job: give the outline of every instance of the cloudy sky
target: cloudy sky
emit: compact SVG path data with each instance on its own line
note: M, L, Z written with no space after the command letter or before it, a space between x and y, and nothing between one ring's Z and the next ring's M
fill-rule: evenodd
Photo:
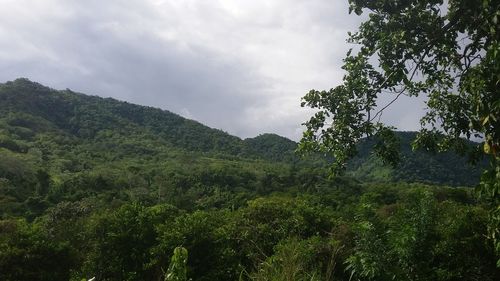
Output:
M329 89L339 84L343 74L340 68L342 60L350 46L345 42L347 31L356 29L361 19L348 13L347 0L83 0L0 0L0 82L25 77L56 89L68 88L83 93L115 98L139 104L159 107L244 138L270 132L298 140L302 131L301 125L312 112L300 107L300 98L311 89ZM416 130L423 106L400 100L392 109L384 114L384 120L404 130Z

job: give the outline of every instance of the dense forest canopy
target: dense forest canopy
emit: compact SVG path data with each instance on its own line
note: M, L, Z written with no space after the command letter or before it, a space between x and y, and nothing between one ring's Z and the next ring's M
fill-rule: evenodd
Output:
M423 151L411 152L409 141L416 133L400 133L403 164L396 168L385 165L369 152L375 143L369 138L359 145L360 156L351 161L349 172L345 177L330 177L328 168L332 160L315 155L302 159L295 155L296 143L280 136L267 134L243 140L163 110L75 93L69 90L57 91L25 79L0 84L0 280L78 280L95 277L99 280L180 280L184 277L196 280L348 280L354 278L361 280L495 280L499 277L492 243L482 237L487 234L488 203L473 196L480 169L468 166L465 160L452 154L433 154Z
M345 59L343 84L328 91L311 91L304 99L304 104L320 110L305 124L307 129L300 144L274 134L264 134L244 140L165 110L63 90L55 90L23 78L0 84L0 280L158 280L173 281L250 280L254 281L397 280L419 281L428 280L500 280L500 227L499 186L500 182L498 124L500 115L498 41L500 5L496 0L422 0L349 0L351 12L370 14L358 31L350 35L349 41L358 45ZM402 95L415 96L428 95L428 113L422 120L422 132L396 132L378 121L383 111ZM392 103L376 106L379 94L389 92L395 96ZM315 152L300 158L294 151L298 149ZM474 136L484 138L480 144L467 140ZM477 165L470 167L464 155Z

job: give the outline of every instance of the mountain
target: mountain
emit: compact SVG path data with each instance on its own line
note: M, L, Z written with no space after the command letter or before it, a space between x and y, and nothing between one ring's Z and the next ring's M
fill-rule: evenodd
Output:
M25 79L0 84L0 214L18 214L28 211L27 217L35 217L48 207L63 201L73 201L96 196L103 202L138 201L157 201L189 206L196 200L206 205L201 198L224 194L239 190L263 193L299 185L296 181L301 173L296 167L307 163L296 164L297 159L293 154L295 143L279 136L268 134L244 140L164 110L131 104L113 99L84 95L68 90L58 91ZM232 204L221 196L215 204Z
M55 90L25 79L19 79L0 85L0 215L23 213L28 217L35 217L49 207L62 201L73 201L95 196L108 204L117 204L124 201L166 202L186 207L231 205L232 196L234 191L245 190L250 194L259 194L292 189L313 189L326 178L328 161L316 155L307 159L299 159L294 153L297 143L275 134L265 134L244 140L165 110L132 104L113 99L86 95L67 90ZM400 181L455 185L475 185L479 178L479 169L467 166L465 160L451 154L441 154L433 155L421 152L412 153L409 148L413 133L399 133L402 139L403 162L395 169L383 165L369 153L370 141L360 145L360 155L351 161L348 173L352 178L367 181Z
M254 138L248 138L244 140L244 144L249 154L253 154L266 159L276 161L284 161L288 162L293 161L298 159L294 152L297 147L297 143L291 140L281 136L274 134L262 134Z
M7 124L23 127L31 130L44 129L58 130L64 134L87 140L97 138L110 131L125 135L148 135L173 146L196 151L216 151L230 153L241 153L241 140L222 131L209 128L195 121L183 118L168 111L155 108L135 105L109 98L103 98L75 93L70 90L57 91L25 79L18 79L12 82L8 82L0 86L0 110L3 116L7 115Z
M434 153L421 150L413 151L411 145L417 134L416 132L396 132L397 135L400 140L400 154L401 160L399 164L395 167L384 165L381 160L370 152L375 144L375 140L363 140L358 147L358 155L350 161L348 175L364 181L392 181L415 182L456 186L464 185L471 186L478 184L481 172L486 164L484 161L474 166L468 163L466 158L450 152L442 153ZM479 144L472 142L468 142L468 146L472 148Z
M135 105L120 101L75 93L69 90L57 91L25 79L18 80L0 85L0 280L165 280L166 269L186 267L189 280L267 280L287 275L309 281L313 275L318 280L348 280L354 276L349 270L350 262L367 256L386 280L403 279L416 272L426 280L436 280L443 276L450 280L498 280L493 249L485 240L488 218L487 205L477 199L470 188L429 185L394 181L441 183L464 185L477 179L476 170L466 166L464 160L451 154L433 155L409 150L414 133L401 132L403 162L396 168L385 167L369 152L375 141L367 138L360 143L358 156L350 164L349 177L328 177L328 162L317 154L301 160L294 153L297 143L274 134L265 134L243 140L164 110ZM179 259L178 252L188 256L187 264L171 266Z
M297 143L283 137L273 134L264 134L256 137L243 140L220 130L210 128L198 122L184 118L169 111L156 108L136 105L109 98L83 95L69 90L58 91L23 78L0 85L0 111L5 128L11 134L20 138L33 136L37 133L52 132L83 142L101 140L112 135L133 138L140 136L158 142L162 145L187 151L221 154L282 161L291 159ZM4 139L0 141L0 145L9 148L19 149L17 144L4 134ZM137 150L148 150L145 148Z

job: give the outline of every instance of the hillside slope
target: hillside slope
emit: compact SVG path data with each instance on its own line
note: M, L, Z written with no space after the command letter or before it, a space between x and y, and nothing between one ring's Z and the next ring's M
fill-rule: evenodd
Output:
M103 98L75 93L69 90L57 91L25 79L17 79L17 80L0 85L0 111L3 116L7 116L7 124L24 127L30 129L37 129L43 124L50 124L50 129L56 129L76 137L84 139L92 139L98 137L107 131L126 135L151 134L174 146L189 150L204 151L218 151L230 153L241 153L241 140L222 131L210 128L195 121L183 118L168 111L150 107L135 105L109 98ZM20 114L25 118L30 120L35 124L27 124L15 117Z
M69 90L58 91L23 78L0 85L0 146L17 152L26 152L41 135L48 134L55 144L54 150L72 144L79 144L84 149L91 145L96 156L110 155L107 160L123 157L146 155L158 155L162 150L204 153L213 157L259 159L274 162L295 162L299 159L293 154L297 144L289 139L273 134L266 134L243 140L219 130L210 128L198 122L184 118L168 111L150 107L136 105L109 98L83 95ZM360 154L349 164L349 174L362 180L422 182L455 185L474 185L478 181L480 169L469 166L463 158L450 153L431 154L411 151L411 142L416 133L406 132L397 133L401 139L402 163L395 169L384 165L370 153L372 143L365 141L359 147ZM52 152L47 149L46 154Z
M25 79L0 84L0 211L1 215L28 212L27 217L36 216L52 205L65 200L73 201L96 196L102 201L110 203L127 201L166 202L185 206L231 204L230 193L236 190L244 190L260 194L278 190L297 189L315 189L317 184L325 178L327 162L319 156L301 160L293 153L297 143L274 134L265 134L244 140L164 110L131 104L113 99L85 95L66 90L58 91ZM372 181L401 181L456 185L475 185L479 178L479 169L474 169L466 165L464 160L450 154L432 155L420 152L410 153L409 146L412 133L402 133L403 162L395 169L384 166L369 153L369 144L360 145L360 155L351 162L348 174L357 180Z
M128 201L165 202L192 208L196 205L231 204L229 193L239 190L248 190L255 193L263 193L296 185L299 177L308 178L295 170L291 175L291 164L286 162L293 156L294 142L274 135L286 146L267 140L268 135L244 140L160 109L135 105L120 101L75 93L69 90L57 91L23 78L0 85L0 215L23 214L29 217L35 217L49 207L62 201L73 201L91 197L107 203Z
M263 134L253 138L248 138L244 140L245 147L249 154L252 154L269 160L276 161L285 161L290 162L298 159L294 152L297 146L297 143L291 140L281 136L274 134Z
M269 280L291 274L301 280L347 280L355 276L349 270L350 262L368 257L376 270L389 280L404 280L416 274L426 280L499 280L493 248L485 242L488 217L487 205L477 200L471 188L455 188L408 183L366 183L355 179L371 181L419 181L464 183L464 177L476 177L461 159L448 155L412 154L409 150L410 133L402 133L404 162L396 169L383 166L368 152L373 143L366 139L359 147L361 153L351 164L353 177L327 177L326 161L316 154L300 161L293 153L297 143L272 133L244 140L165 111L97 97L91 97L69 91L56 91L24 79L0 85L0 280L87 280L94 277L98 280L164 280L171 256L181 245L188 256L187 273L190 280Z
M358 179L365 181L392 181L415 182L434 184L442 184L454 186L466 185L467 186L473 186L478 183L484 162L483 162L474 167L468 163L466 158L453 153L434 153L423 151L412 151L411 144L416 136L416 132L396 132L400 140L401 154L401 162L395 167L391 167L382 163L382 161L370 153L375 142L372 140L365 140L358 146L359 154L349 163L349 175ZM477 145L476 143L468 142L471 147Z

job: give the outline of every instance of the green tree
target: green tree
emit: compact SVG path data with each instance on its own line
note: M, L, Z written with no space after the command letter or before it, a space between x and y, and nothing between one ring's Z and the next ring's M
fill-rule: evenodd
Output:
M165 281L187 281L187 266L188 252L186 248L182 247L176 247L174 250L173 255L171 259L169 267L165 277Z
M423 280L436 279L434 275L435 266L441 262L434 260L433 249L438 239L436 234L435 227L437 223L436 214L436 204L431 191L417 190L409 194L405 208L400 209L392 220L392 228L388 235L388 243L395 258L393 262L397 264L399 273L398 280Z
M168 205L157 205L153 207L145 207L138 204L134 203L124 205L117 210L109 214L104 214L96 215L92 220L94 225L89 225L89 232L88 241L92 241L92 245L88 255L86 264L84 264L84 273L96 276L98 280L155 280L160 274L160 265L155 263L153 259L152 249L157 243L157 234L155 226L165 221L170 221L178 214L178 210L172 206Z
M390 280L393 278L394 266L390 253L385 233L387 232L386 226L380 218L375 213L372 205L368 204L361 204L356 216L355 233L353 254L346 259L346 269L351 272L351 277L361 278L363 280Z
M398 143L392 129L379 121L383 111L403 95L414 97L424 94L427 98L427 112L421 120L422 128L413 143L414 147L434 151L449 150L468 155L474 160L481 156L487 156L492 164L483 174L481 181L482 192L488 195L497 211L491 218L499 217L500 163L500 53L499 36L500 0L451 0L446 3L442 0L408 0L402 1L380 0L349 0L350 11L358 15L368 12L368 19L361 24L357 32L349 33L348 42L358 45L347 53L343 67L346 72L342 84L328 91L311 90L303 99L302 106L308 106L319 110L305 124L307 128L299 145L301 151L317 151L331 154L335 157L334 172L338 172L345 168L345 162L356 154L356 145L361 138L374 137L379 141L374 150L385 162L395 164L398 159ZM464 138L482 137L484 142L474 150L469 150ZM378 104L381 94L393 95L391 101L386 104ZM490 235L500 241L500 229L492 227Z
M23 220L0 220L0 280L10 281L19 280L70 280L70 270L75 266L76 259L75 254L67 243L58 242L53 240L39 224L30 224Z
M50 180L51 182L50 176L46 171L42 170L38 170L36 173L36 177L38 182L36 188L37 194L41 196L45 196L47 194L50 184Z
M189 258L187 262L187 274L195 280L203 281L210 280L235 280L239 271L237 254L232 248L227 234L221 230L222 226L227 224L227 212L223 211L215 211L211 212L203 211L195 211L195 212L179 216L172 222L168 222L157 227L159 244L154 251L158 257L157 263L162 264L168 263L163 256L173 252L181 244L189 253Z
M339 242L332 239L314 236L307 239L299 239L294 237L280 241L275 247L275 253L259 264L258 269L249 276L249 280L256 281L309 281L322 280L326 281L333 280L338 280L334 276L337 260L342 249Z

